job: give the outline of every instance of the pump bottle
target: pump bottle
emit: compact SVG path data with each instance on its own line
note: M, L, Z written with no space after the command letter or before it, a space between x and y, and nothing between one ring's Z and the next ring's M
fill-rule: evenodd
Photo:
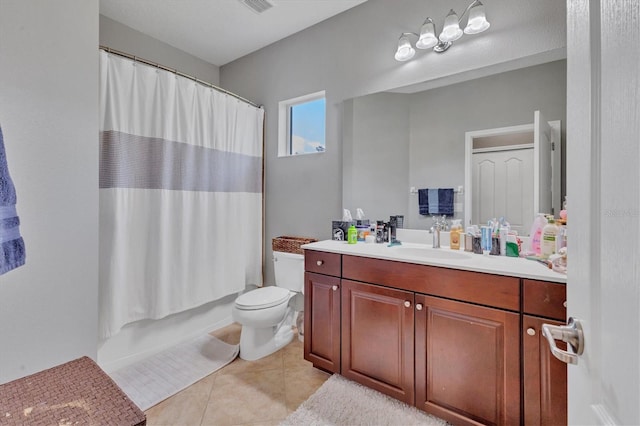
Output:
M556 238L558 233L558 229L552 216L549 216L547 220L549 222L544 227L542 232L541 247L541 257L547 258L556 252Z

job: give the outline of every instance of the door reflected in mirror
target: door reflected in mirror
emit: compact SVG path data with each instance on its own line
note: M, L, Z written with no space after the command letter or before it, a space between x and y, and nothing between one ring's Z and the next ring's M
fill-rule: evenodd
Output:
M511 229L521 235L528 235L534 218L537 212L560 212L561 153L555 146L561 147L561 121L546 122L540 111L534 111L531 124L494 129L466 132L465 137L465 185L467 189L465 199L465 224L486 224L490 219L505 217L509 223Z

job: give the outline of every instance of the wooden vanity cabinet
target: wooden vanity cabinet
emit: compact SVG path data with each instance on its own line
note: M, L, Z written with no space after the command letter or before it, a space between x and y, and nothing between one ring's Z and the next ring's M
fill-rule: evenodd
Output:
M342 280L342 375L364 385L412 405L414 404L414 293L385 287L346 280Z
M562 284L530 280L523 280L523 312L522 335L523 359L523 389L524 411L523 416L525 425L556 425L567 424L567 365L554 357L550 351L548 343L542 334L542 324L562 325L566 324L566 286ZM562 349L566 350L566 344L556 340L557 345Z
M334 372L412 405L455 424L532 425L566 425L566 365L553 357L541 332L542 323L562 324L566 315L565 288L562 284L348 255L307 250L305 254L305 324L304 357L317 367Z
M345 255L343 259L342 374L346 376L455 424L520 424L520 282L517 278ZM355 353L367 353L367 363L364 369L352 361L349 370L347 365ZM416 398L411 401L409 390L403 390L403 381L408 385L412 379ZM407 352L413 348L412 374L405 366L412 359ZM363 335L354 338L354 328ZM354 321L363 323L354 327ZM363 311L354 313L354 308Z
M341 255L330 253L305 251L305 279L304 290L305 294L304 305L304 358L312 363L317 367L329 372L340 373L341 368L340 361L340 348L341 298L340 293Z
M455 424L520 424L520 361L519 338L520 319L518 313L423 295L416 295L415 353L416 407Z

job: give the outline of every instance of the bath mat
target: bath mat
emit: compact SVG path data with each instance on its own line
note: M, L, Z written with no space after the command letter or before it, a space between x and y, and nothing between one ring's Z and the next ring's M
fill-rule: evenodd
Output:
M233 361L239 353L239 345L230 345L210 335L205 335L161 352L111 373L109 375L136 405L144 411L182 390Z
M280 426L311 425L353 425L449 425L446 421L425 413L413 407L349 380L334 373L317 391L282 422Z

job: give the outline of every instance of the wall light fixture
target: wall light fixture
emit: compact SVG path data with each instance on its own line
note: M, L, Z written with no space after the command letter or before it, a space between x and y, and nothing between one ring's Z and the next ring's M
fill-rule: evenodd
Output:
M416 52L409 39L410 35L418 38L415 47L419 49L427 49L431 48L438 53L443 53L451 46L453 42L461 38L463 34L476 34L485 31L490 27L490 23L486 19L484 6L479 0L475 0L468 6L459 18L455 11L451 9L444 22L442 32L436 38L436 28L433 20L428 16L422 26L419 34L411 32L406 32L402 33L399 39L395 59L398 61L407 61L414 57ZM468 12L468 18L466 27L462 31L460 24L462 20Z

